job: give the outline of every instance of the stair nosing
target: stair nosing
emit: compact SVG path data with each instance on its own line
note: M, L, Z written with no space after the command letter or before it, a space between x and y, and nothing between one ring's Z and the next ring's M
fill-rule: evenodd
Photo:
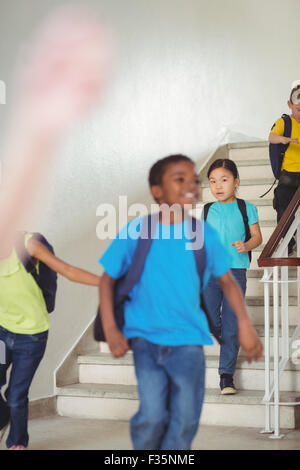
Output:
M67 386L57 387L57 392L58 396L71 397L111 398L118 399L125 399L138 400L138 390L136 385L123 385L123 386L112 384L81 384L77 383ZM220 389L208 388L205 390L204 403L211 403L245 405L251 404L264 405L263 401L264 391L262 390L238 390L237 395L229 395L225 396L220 394ZM300 392L286 392L281 392L281 401L299 401L300 397Z

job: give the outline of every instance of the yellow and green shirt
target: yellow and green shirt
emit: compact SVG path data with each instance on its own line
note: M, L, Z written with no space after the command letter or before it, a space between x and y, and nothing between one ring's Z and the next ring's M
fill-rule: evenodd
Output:
M289 145L287 150L285 154L282 166L282 170L285 170L289 172L300 172L300 144L292 143L292 141ZM300 141L300 122L296 121L293 117L291 117L292 123L291 134L291 138L298 138L299 143ZM280 117L276 122L274 128L270 131L282 137L284 133L284 120Z
M31 275L27 272L22 263L18 258L15 250L13 250L9 257L0 261L0 326L14 333L23 334L35 334L43 332L49 329L49 318L42 292ZM25 247L33 234L26 234L25 239Z

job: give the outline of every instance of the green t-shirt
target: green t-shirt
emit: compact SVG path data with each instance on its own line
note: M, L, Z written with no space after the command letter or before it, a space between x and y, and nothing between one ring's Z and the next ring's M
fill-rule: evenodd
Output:
M49 318L46 306L41 289L37 285L31 274L28 273L21 262L18 258L14 249L9 257L0 261L0 326L14 333L25 334L35 334L43 332L49 329ZM25 246L27 247L28 240L31 238L32 234L27 234L25 238Z

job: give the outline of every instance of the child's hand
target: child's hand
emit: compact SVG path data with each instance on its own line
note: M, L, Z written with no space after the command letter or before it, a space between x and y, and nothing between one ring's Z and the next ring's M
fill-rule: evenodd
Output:
M112 356L116 358L124 356L130 348L128 342L126 338L120 330L116 328L108 334L106 334L106 339L110 349Z
M245 245L242 241L238 240L240 241L237 241L231 244L231 246L235 246L235 247L239 253L243 253L247 251Z
M281 143L285 145L290 143L292 143L290 142L299 144L298 138L290 138L282 136L281 139Z
M249 363L253 360L257 360L262 357L263 347L261 342L256 332L247 318L239 323L239 342L241 347L244 351L246 355L247 359Z

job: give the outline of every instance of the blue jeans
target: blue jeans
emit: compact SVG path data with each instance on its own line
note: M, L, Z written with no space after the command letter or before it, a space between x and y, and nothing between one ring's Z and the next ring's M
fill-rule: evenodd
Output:
M228 374L233 375L234 373L239 350L238 331L238 326L236 317L233 311L229 305L225 297L217 279L213 277L211 277L204 291L204 298L208 312L224 343L220 348L219 370L219 374ZM246 269L231 269L232 274L239 285L244 296L246 291Z
M204 397L205 379L205 358L202 346L180 346L172 347L156 345L141 338L134 338L131 343L132 349L134 354L135 370L137 378L140 403L139 410L132 418L130 424L131 436L134 449L153 450L188 450L197 431Z
M2 345L5 344L5 361L0 361L0 391L7 381L7 371L10 365L12 365L8 386L5 392L5 401L0 392L0 430L10 421L10 429L6 444L8 448L14 445L23 445L27 447L29 438L27 429L28 415L28 393L32 380L45 351L47 342L48 331L41 333L32 335L12 333L0 326L0 340Z

